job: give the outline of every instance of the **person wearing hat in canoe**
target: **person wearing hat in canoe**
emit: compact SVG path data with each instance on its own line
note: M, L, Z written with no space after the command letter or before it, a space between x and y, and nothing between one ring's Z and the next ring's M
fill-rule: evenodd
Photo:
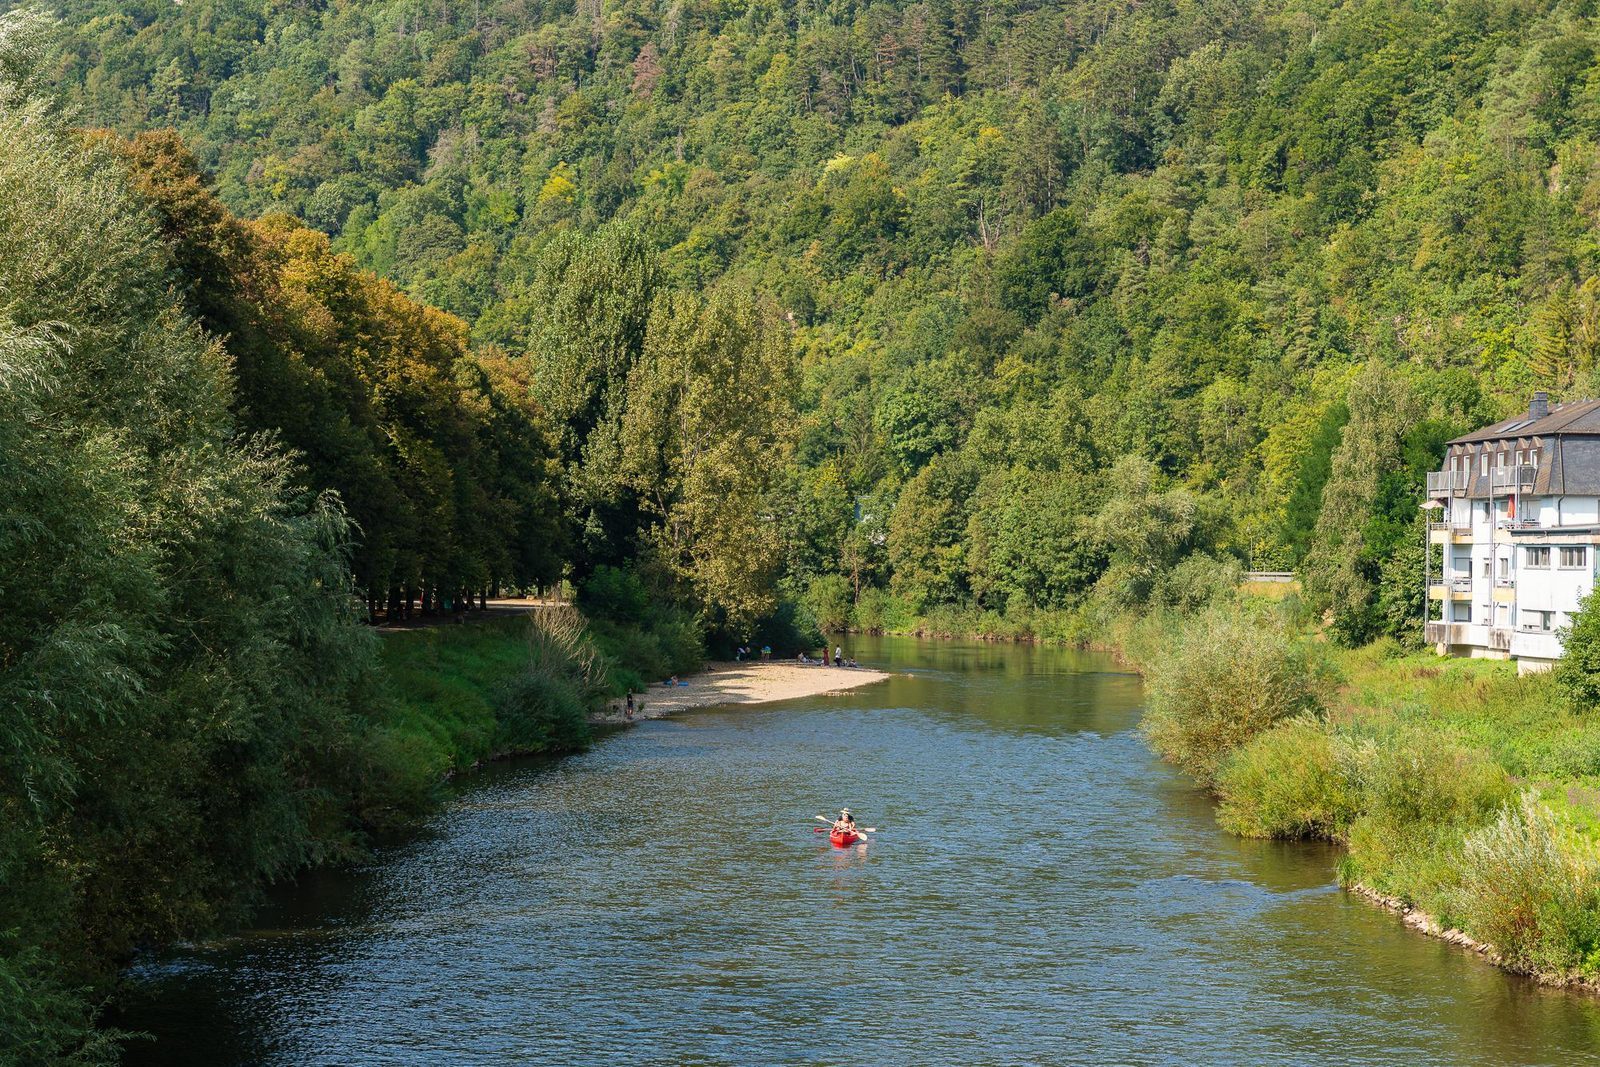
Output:
M843 808L832 826L832 831L843 831L853 833L857 831L856 822L849 808Z

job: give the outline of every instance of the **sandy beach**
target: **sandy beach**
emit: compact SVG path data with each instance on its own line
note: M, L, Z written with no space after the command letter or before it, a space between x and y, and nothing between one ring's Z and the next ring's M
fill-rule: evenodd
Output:
M680 685L670 688L658 684L635 696L636 707L635 720L660 718L690 708L714 705L757 704L848 690L889 678L886 672L863 668L837 668L786 661L714 662L701 673L684 677ZM617 701L604 713L593 718L596 723L621 723L626 721L621 700Z

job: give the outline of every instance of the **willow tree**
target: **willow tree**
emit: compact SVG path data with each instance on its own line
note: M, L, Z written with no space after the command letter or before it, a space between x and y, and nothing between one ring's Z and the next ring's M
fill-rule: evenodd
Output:
M8 399L0 414L0 587L7 595L0 621L0 993L0 1060L83 1062L109 1054L85 997L134 946L211 928L237 913L264 882L344 846L358 726L353 708L372 660L371 638L355 622L344 548L348 526L335 501L295 490L290 460L269 438L235 435L229 366L224 350L174 303L172 262L149 214L126 187L122 169L108 150L69 131L21 82L36 21L0 15L0 384Z

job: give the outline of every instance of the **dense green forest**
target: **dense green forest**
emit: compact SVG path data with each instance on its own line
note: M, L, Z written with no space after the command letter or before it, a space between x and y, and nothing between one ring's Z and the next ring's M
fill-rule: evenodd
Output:
M643 672L693 657L700 643L839 626L1073 636L1106 612L1201 605L1246 567L1296 567L1342 639L1417 638L1420 480L1450 433L1519 409L1535 387L1561 398L1595 391L1600 335L1600 60L1591 9L1581 2L1259 3L683 2L75 0L0 20L0 462L12 491L0 505L0 692L11 714L0 726L0 1032L25 1061L108 1055L89 1025L107 970L136 946L227 923L274 877L354 850L454 759L517 745L484 706L447 739L394 694L425 685L359 622L571 578L602 634ZM541 671L503 698L541 739L605 690L571 633L536 655ZM422 649L453 676L475 677L474 651Z
M776 573L827 622L894 626L957 604L1021 633L1096 594L1103 603L1182 602L1216 565L1162 577L1195 552L1265 568L1301 565L1349 637L1368 637L1421 610L1399 582L1395 551L1412 541L1410 488L1447 432L1513 411L1539 386L1563 397L1589 389L1599 334L1593 218L1600 200L1600 94L1590 10L1575 3L969 3L695 3L372 0L294 4L59 3L66 28L53 74L89 125L180 130L229 207L247 217L287 211L415 298L464 318L476 346L531 356L535 393L563 426L561 458L589 460L575 503L578 567L629 559L664 506L625 490L652 472L624 471L622 381L639 362L658 289L760 293L789 326L796 420L792 440L739 443L728 457L759 468L793 449L771 494L745 591L705 589L701 602L769 606L749 591Z

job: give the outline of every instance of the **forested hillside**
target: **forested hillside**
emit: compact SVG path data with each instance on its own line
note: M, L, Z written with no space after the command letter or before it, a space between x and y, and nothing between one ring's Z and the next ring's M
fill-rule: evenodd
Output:
M1022 619L1098 592L1114 603L1185 597L1162 573L1197 549L1265 567L1300 564L1353 638L1389 628L1417 608L1393 580L1387 602L1374 593L1415 518L1410 489L1445 432L1519 408L1536 385L1563 396L1588 390L1600 331L1593 221L1600 204L1600 84L1588 7L1559 3L967 3L466 3L367 0L291 5L68 2L57 77L92 124L178 128L237 212L289 211L416 297L466 319L475 342L531 355L535 384L566 374L573 321L625 363L638 361L642 288L732 282L770 295L793 328L801 422L786 487L777 494L787 575L828 621L880 622L957 602ZM655 272L587 277L592 304L550 301L563 250L595 241L637 247Z

